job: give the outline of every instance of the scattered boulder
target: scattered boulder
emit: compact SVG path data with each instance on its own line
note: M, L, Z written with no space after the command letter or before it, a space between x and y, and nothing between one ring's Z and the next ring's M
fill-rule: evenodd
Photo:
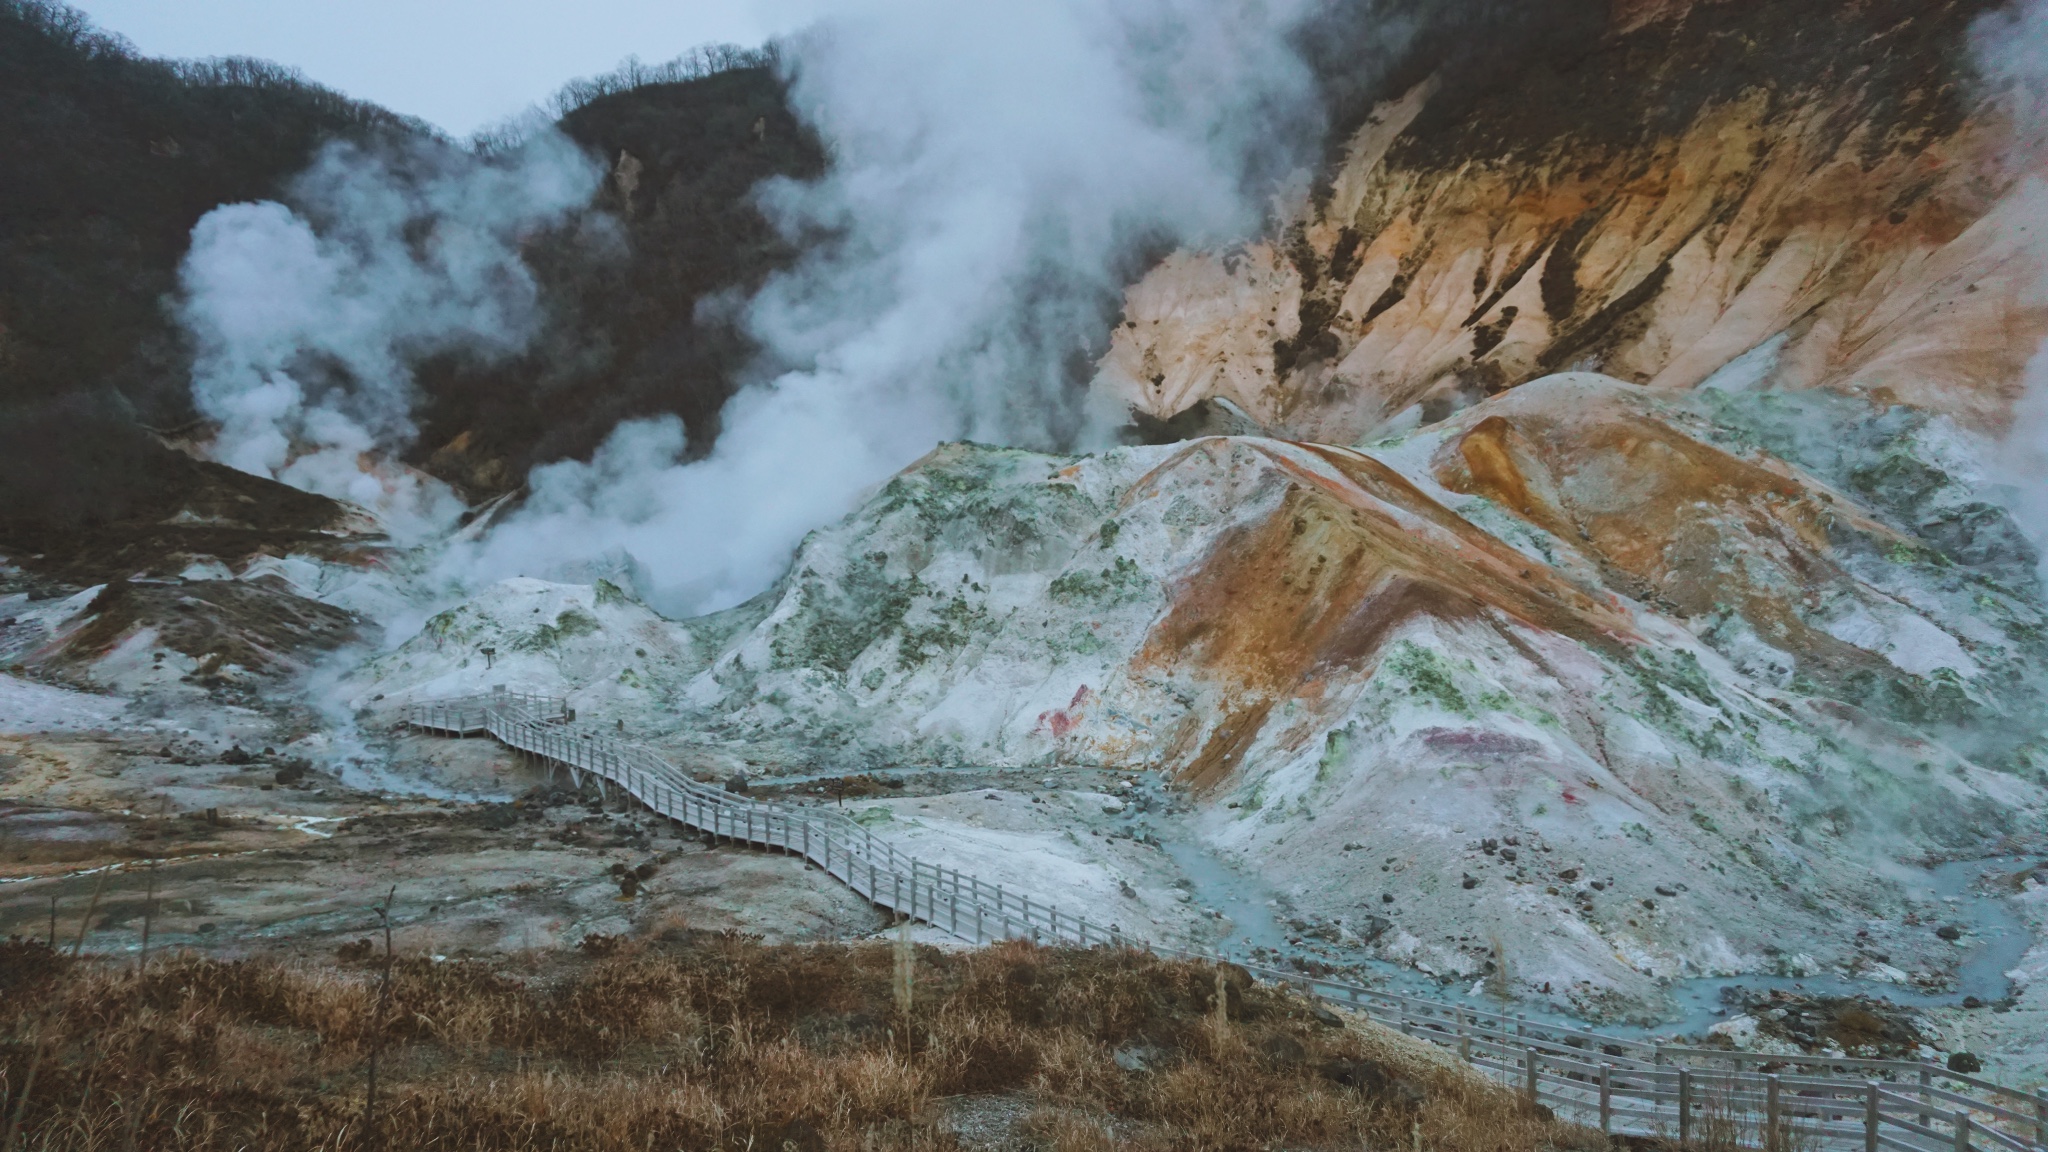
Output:
M522 811L511 804L482 804L471 812L469 822L475 827L489 831L500 831L512 828L521 822L523 815Z
M1284 1068L1298 1065L1307 1058L1307 1050L1300 1040L1283 1032L1273 1032L1261 1037L1258 1046L1260 1053L1272 1064Z
M1124 1071L1134 1073L1149 1072L1161 1054L1159 1050L1148 1045L1127 1045L1116 1050L1113 1055L1113 1059L1117 1066Z
M575 795L571 789L559 784L547 784L536 786L527 790L513 803L523 809L535 809L564 806L574 801Z
M1888 1059L1914 1059L1932 1034L1916 1013L1885 1001L1867 997L1814 996L1780 989L1759 995L1738 987L1725 991L1722 998L1740 1011L1736 1017L1709 1032L1740 1047L1749 1047L1760 1038L1817 1054L1835 1048L1853 1056Z
M1747 1048L1753 1045L1759 1031L1759 1019L1745 1013L1711 1026L1708 1030L1708 1037L1724 1039L1736 1048Z
M1319 1069L1320 1075L1329 1082L1358 1091L1365 1096L1392 1107L1411 1110L1420 1108L1428 1099L1423 1089L1411 1081L1392 1073L1377 1063L1367 1060L1336 1059L1325 1062Z
M617 954L623 947L627 939L621 935L611 935L599 933L591 933L584 936L577 947L586 954L595 957L604 957Z

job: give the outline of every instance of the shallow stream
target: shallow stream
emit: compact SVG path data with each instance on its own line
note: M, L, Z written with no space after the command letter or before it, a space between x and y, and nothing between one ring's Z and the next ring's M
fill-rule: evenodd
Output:
M1883 981L1826 975L1803 977L1756 975L1691 978L1670 986L1671 1010L1656 1024L1630 1027L1603 1023L1603 1029L1623 1035L1695 1035L1728 1017L1724 990L1737 987L1755 991L1779 989L1823 996L1860 996L1913 1008L1956 1006L1971 997L1991 1006L2013 994L2006 972L2015 967L2035 941L2007 898L1979 882L1990 876L2009 875L2039 862L2028 858L1998 857L1950 862L1928 870L1927 885L1944 906L1944 920L1968 926L1967 953L1957 967L1954 991L1934 993ZM1193 836L1175 836L1166 840L1165 850L1194 885L1196 901L1227 916L1230 930L1218 947L1227 954L1246 957L1253 946L1287 950L1288 933L1274 915L1274 902L1251 880L1193 842ZM1377 961L1365 963L1386 990L1441 997L1448 991L1436 980L1405 967ZM1564 1014L1529 1011L1530 1018L1564 1024L1584 1023Z
M2007 899L1982 883L1988 876L2013 874L2038 862L2025 856L1953 861L1927 870L1924 890L1943 903L1943 920L1967 926L1966 953L1958 965L1953 991L1933 992L1878 980L1828 975L1801 977L1763 975L1700 977L1678 981L1669 986L1670 1010L1654 1025L1623 1026L1603 1022L1603 1028L1625 1035L1695 1035L1728 1017L1724 991L1737 987L1755 992L1779 989L1823 996L1859 996L1912 1008L1955 1006L1970 997L1992 1006L2013 993L2005 973L2016 966L2035 941ZM1252 961L1254 948L1291 954L1290 933L1281 915L1285 905L1274 892L1209 849L1184 817L1173 813L1168 793L1154 781L1143 779L1124 795L1136 801L1120 822L1129 832L1155 832L1160 847L1189 884L1194 905L1220 914L1221 935L1210 945L1225 955ZM1436 997L1462 994L1482 998L1477 990L1447 989L1439 980L1404 966L1368 960L1360 966L1372 973L1374 984L1386 990ZM1530 1018L1575 1024L1584 1022L1560 1013L1529 1011ZM1023 770L988 771L988 776L1026 776ZM776 786L797 783L811 778L773 777ZM1109 787L1121 773L1103 773L1099 786ZM1084 783L1068 772L1061 781L1070 788ZM911 774L884 770L874 776Z
M1697 1034L1728 1017L1722 990L1736 987L1757 991L1779 989L1823 996L1861 996L1905 1007L1923 1008L1957 1006L1970 997L1990 1006L2013 994L2006 972L2015 967L2033 944L2034 939L2005 896L1991 893L1979 882L1988 876L2014 873L2039 862L2026 858L1998 857L1950 862L1929 870L1929 883L1934 895L1945 903L1945 920L1969 926L1968 953L1957 967L1954 991L1929 992L1888 982L1826 975L1795 977L1756 975L1694 978L1677 983L1671 989L1674 1011L1668 1019L1642 1032Z

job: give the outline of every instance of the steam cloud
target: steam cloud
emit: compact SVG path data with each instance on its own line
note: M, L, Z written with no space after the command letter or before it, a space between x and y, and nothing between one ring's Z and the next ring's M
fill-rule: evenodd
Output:
M491 162L425 143L373 152L350 144L330 144L289 190L296 209L271 201L216 208L198 222L182 269L179 315L196 348L192 393L201 412L221 425L212 454L233 467L373 508L402 540L446 524L461 508L449 492L385 461L412 442L413 364L432 354L461 351L491 358L519 351L538 328L537 290L517 251L521 236L557 222L592 199L602 172L567 139L553 132L538 136L504 162Z
M772 183L757 194L779 229L807 241L808 257L745 304L740 319L767 351L759 376L728 403L714 451L685 463L683 427L674 418L623 424L592 459L536 469L529 502L484 539L451 552L443 572L462 581L617 565L620 548L632 555L643 596L672 615L708 611L751 597L778 576L805 532L849 510L862 492L943 440L962 437L1044 448L1091 443L1111 421L1088 411L1086 382L1136 254L1153 245L1219 243L1255 229L1289 164L1317 135L1311 79L1287 39L1309 0L1049 0L1016 6L875 0L825 20L784 47L797 108L832 146L832 171L815 184Z

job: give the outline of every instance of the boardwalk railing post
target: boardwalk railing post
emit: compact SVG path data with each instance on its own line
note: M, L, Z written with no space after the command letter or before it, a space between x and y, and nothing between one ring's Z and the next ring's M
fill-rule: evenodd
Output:
M1971 1152L1972 1146L1970 1136L1971 1116L1967 1110L1957 1110L1953 1114L1955 1152Z
M1881 1122L1881 1088L1879 1080L1871 1079L1866 1084L1866 1098L1864 1142L1865 1152L1879 1152L1879 1129Z
M1678 1140L1681 1148L1688 1146L1690 1136L1691 1090L1691 1069L1681 1066L1678 1070L1677 1107Z
M1532 1104L1537 1102L1539 1089L1538 1080L1537 1053L1534 1046L1524 1046L1526 1078L1525 1092L1528 1099Z
M1599 1089L1599 1105L1600 1129L1604 1135L1612 1132L1612 1063L1603 1063L1600 1070Z
M1773 1152L1778 1152L1782 1140L1781 1117L1781 1082L1778 1074L1768 1074L1766 1081L1766 1118L1765 1147Z

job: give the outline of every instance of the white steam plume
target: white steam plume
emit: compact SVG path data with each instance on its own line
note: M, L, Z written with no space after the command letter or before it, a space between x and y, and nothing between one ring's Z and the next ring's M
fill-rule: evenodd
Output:
M2007 194L2021 205L2048 205L2048 114L2048 0L2020 0L2006 8L1985 14L1972 29L1972 46L1979 73L1994 104L2008 120L2010 133L2004 160L2016 184ZM2024 386L1994 465L2004 490L2001 497L2018 525L2043 556L2043 580L2048 580L2048 416L2048 344L2036 350L2025 369ZM2036 267L2048 269L2048 215L2037 210L2021 214L2033 239L2023 246ZM2043 277L2026 302L2038 306L2048 302L2048 277Z
M221 424L212 452L223 464L376 509L396 535L417 536L461 511L453 497L387 460L412 442L413 363L433 354L461 350L488 358L518 352L535 333L539 319L536 287L518 252L521 239L591 201L601 170L564 137L551 131L499 161L485 161L441 145L417 143L370 150L342 142L328 146L290 188L296 209L272 201L218 207L197 223L180 275L179 317L196 347L192 390L200 412Z
M760 591L781 572L803 533L847 511L862 492L943 440L964 437L1044 448L1088 441L1085 375L1103 342L1135 253L1148 245L1221 242L1256 230L1288 156L1315 141L1312 80L1287 41L1308 0L1053 0L997 5L915 0L871 0L834 15L783 46L796 106L831 147L831 172L814 184L772 183L758 194L766 212L786 234L806 239L808 256L744 307L743 323L767 350L759 378L727 404L717 445L705 459L683 462L684 432L674 418L622 425L591 461L536 469L530 503L472 549L449 557L451 576L545 575L627 550L639 561L654 606L684 615L726 606Z

